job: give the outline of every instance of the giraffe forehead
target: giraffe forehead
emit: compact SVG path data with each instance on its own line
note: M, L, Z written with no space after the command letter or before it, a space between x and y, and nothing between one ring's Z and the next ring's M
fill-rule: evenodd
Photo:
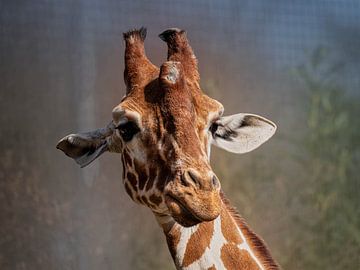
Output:
M169 111L174 117L176 121L177 117L180 120L187 117L196 116L196 120L207 120L209 115L218 113L222 114L223 110L223 105L219 102L217 100L213 99L199 91L188 91L189 86L181 91L176 91L174 90L166 92L161 103L162 109L165 111Z
M134 112L138 114L147 121L152 118L159 118L164 116L164 112L166 112L168 116L174 120L181 122L182 119L186 119L189 116L196 116L196 119L202 119L207 120L208 116L219 113L222 114L223 110L223 105L216 100L199 91L188 90L193 87L187 87L183 89L167 90L160 89L160 86L153 82L149 85L153 86L148 89L146 87L142 90L134 92L130 95L126 96L119 105L124 111ZM163 112L163 114L160 115L158 111Z

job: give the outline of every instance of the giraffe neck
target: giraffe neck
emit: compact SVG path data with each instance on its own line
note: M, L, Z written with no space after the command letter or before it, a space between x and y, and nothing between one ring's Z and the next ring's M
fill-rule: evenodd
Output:
M262 270L279 269L276 263L271 257L263 241L254 233L249 228L241 218L228 203L223 195L223 201L222 210L218 218L209 222L204 222L192 227L184 227L167 217L157 217L163 228L169 249L177 269L187 270L194 269L249 269L260 269Z

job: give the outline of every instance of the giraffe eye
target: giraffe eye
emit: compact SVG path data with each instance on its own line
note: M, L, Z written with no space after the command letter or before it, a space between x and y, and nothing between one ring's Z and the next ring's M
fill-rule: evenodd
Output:
M115 128L118 129L121 136L125 142L129 142L133 137L135 135L140 131L139 127L134 122L130 121L126 123L118 126L118 127Z

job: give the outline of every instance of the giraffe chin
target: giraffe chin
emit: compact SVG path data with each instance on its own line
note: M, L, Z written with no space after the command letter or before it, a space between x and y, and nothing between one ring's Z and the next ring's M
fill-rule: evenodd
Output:
M208 217L205 219L203 219L197 216L187 207L181 202L179 200L172 196L167 195L165 200L172 217L173 217L176 222L185 227L190 227L198 224L204 221L214 220L217 216L217 215L213 217Z

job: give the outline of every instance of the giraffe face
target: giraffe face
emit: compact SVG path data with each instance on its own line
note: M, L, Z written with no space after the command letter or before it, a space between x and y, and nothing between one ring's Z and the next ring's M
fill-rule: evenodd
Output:
M113 121L115 128L113 141L118 143L114 148L121 149L124 176L124 183L126 191L134 201L149 207L156 213L170 215L178 222L185 226L190 226L205 220L212 220L218 216L220 209L220 184L209 163L210 146L214 129L213 125L222 115L223 107L219 102L199 92L194 94L189 85L177 88L167 88L168 78L163 78L172 74L162 72L162 76L149 83L144 89L152 88L148 97L146 91L127 96L113 111ZM172 72L181 72L176 65L170 64L173 68Z
M251 114L239 114L223 117L223 106L203 93L200 88L196 58L183 30L171 29L164 31L159 37L168 44L168 60L159 69L149 61L145 54L144 45L146 30L142 28L124 33L125 44L125 66L124 77L127 88L127 94L120 104L113 109L113 120L104 128L85 133L71 134L60 140L57 147L83 167L107 151L120 153L122 158L125 189L133 200L147 206L160 215L170 216L183 226L191 226L200 222L213 220L219 215L221 207L220 184L209 164L210 146L212 144L234 153L245 153L253 150L270 138L276 130L276 125L263 117Z

